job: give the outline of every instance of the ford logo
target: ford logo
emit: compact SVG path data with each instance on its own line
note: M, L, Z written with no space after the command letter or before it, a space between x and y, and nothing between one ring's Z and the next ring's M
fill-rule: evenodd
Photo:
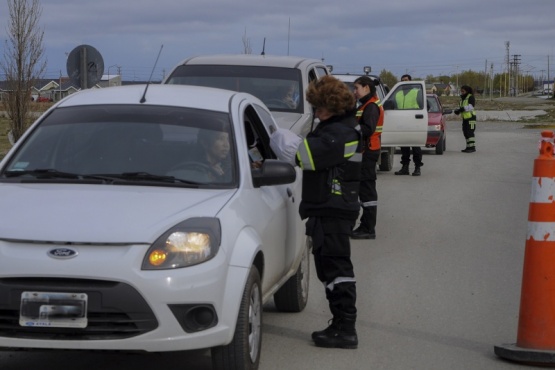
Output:
M72 249L66 248L57 248L49 251L48 250L48 255L53 258L62 259L67 259L75 257L78 255L78 252Z

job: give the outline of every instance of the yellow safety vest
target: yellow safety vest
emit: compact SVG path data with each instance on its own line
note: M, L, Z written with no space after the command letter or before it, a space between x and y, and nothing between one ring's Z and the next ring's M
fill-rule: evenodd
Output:
M397 105L397 109L421 109L417 101L418 95L419 90L414 88L407 93L400 91L396 93L395 98Z

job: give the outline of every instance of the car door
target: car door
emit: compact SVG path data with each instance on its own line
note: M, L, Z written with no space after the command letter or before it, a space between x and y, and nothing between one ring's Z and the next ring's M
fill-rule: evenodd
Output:
M290 184L269 186L253 187L249 198L253 209L258 210L253 215L252 223L257 223L265 258L265 270L262 285L263 293L279 282L291 266L296 257L300 253L304 234L303 223L300 219L298 209L300 201L302 174L297 166L297 176L296 181ZM250 172L259 170L252 167L253 159L261 157L263 160L276 158L269 145L270 130L274 130L277 126L270 113L261 105L252 104L243 111L243 117L246 142L245 149L248 153Z
M383 103L384 111L384 120L381 141L382 146L423 146L426 144L428 121L425 81L406 81L397 83L389 92L386 96ZM409 90L413 90L417 95L418 107L404 107L399 103Z

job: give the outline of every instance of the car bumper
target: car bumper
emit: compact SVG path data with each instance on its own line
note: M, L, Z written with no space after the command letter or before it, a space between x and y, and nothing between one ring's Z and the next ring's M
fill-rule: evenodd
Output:
M0 347L19 348L82 349L93 350L172 351L208 348L229 343L233 336L242 290L248 274L247 268L229 266L223 249L211 260L199 265L174 270L144 271L139 268L148 247L144 245L122 246L81 246L77 248L79 256L69 260L58 260L47 257L45 252L53 246L13 244L0 242ZM88 296L87 319L87 328L30 327L20 324L20 309L22 291L35 292L84 293ZM195 312L199 313L205 322L195 326ZM23 268L17 261L24 261L29 268ZM209 312L214 312L211 319Z
M437 145L437 144L440 139L442 135L442 131L432 130L429 127L427 135L426 146L433 146Z

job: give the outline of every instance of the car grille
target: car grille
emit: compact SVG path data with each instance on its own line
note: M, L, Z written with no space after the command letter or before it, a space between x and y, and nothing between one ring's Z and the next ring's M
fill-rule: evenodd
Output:
M0 279L0 336L4 337L51 340L100 340L128 338L154 330L159 325L153 312L139 293L132 287L124 283L98 280L74 279L9 278ZM62 328L24 327L19 325L19 321L21 293L25 291L75 293L86 293L88 297L87 320L87 328Z

